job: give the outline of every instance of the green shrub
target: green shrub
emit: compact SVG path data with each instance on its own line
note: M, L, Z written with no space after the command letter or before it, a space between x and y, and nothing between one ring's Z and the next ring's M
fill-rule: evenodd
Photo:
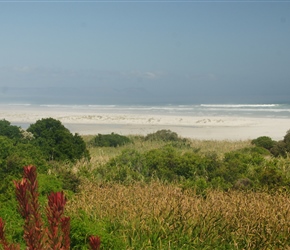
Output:
M262 168L259 173L259 177L258 175L259 180L262 185L262 186L266 186L266 187L271 189L276 187L288 185L284 175L277 169L271 166L270 167Z
M149 135L145 136L145 140L153 140L170 141L179 141L180 139L177 134L178 133L173 132L169 130L167 130L163 129L165 130L160 130L154 133L148 134Z
M271 150L275 143L275 141L273 141L270 137L266 136L263 136L259 137L251 141L251 143L259 147L266 148L264 149Z
M56 192L62 189L62 184L61 182L56 176L52 175L42 174L38 174L39 188L40 199L44 201L51 192Z
M148 176L148 171L145 160L144 156L137 151L133 149L126 149L121 152L121 154L113 158L104 166L97 168L96 173L101 175L104 180L111 181L115 181L123 183L133 181L138 181L146 179Z
M42 173L46 172L48 166L42 153L39 148L31 144L27 143L23 143L22 141L14 144L15 140L4 136L0 136L0 176L1 180L0 187L0 191L1 195L5 196L10 197L9 190L11 186L12 179L20 178L22 174L23 170L22 166L31 164L39 166L39 172Z
M177 150L171 146L167 145L159 149L155 149L151 150L145 154L146 162L147 167L148 167L150 177L151 176L157 177L160 179L169 181L178 180L179 176L179 174L184 175L188 175L190 171L190 167L186 164L182 165L182 161L180 161L179 154Z
M241 150L229 152L225 154L223 162L219 168L215 172L213 175L214 177L221 176L224 180L232 185L234 185L239 179L248 178L250 170L261 165L265 161L264 154L262 154L254 148L246 148ZM264 151L261 152L264 153Z
M113 133L109 134L99 134L91 140L90 145L98 147L115 147L122 146L131 142L131 141L128 137Z
M102 247L105 249L126 249L125 243L122 237L117 237L120 236L119 228L120 226L116 219L114 222L107 221L101 220L87 214L83 211L79 211L71 216L71 249L82 250L88 250L87 244L84 244L84 242L87 243L90 235L97 234L100 236L102 243Z
M279 141L271 148L270 152L276 157L280 156L285 157L287 156L286 143L283 141Z

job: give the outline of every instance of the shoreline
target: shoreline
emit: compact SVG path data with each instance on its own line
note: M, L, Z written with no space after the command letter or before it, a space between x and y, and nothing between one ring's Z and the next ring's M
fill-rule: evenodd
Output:
M213 116L203 115L195 116L171 114L161 114L118 112L98 112L97 110L59 109L40 107L42 108L9 106L5 110L2 105L0 112L0 120L4 119L10 122L14 125L20 126L25 129L31 124L43 118L51 117L58 120L73 133L77 133L81 135L89 135L105 134L114 132L123 135L146 135L162 129L168 129L176 133L182 137L203 140L245 140L254 139L260 136L268 136L275 140L282 140L286 133L290 128L290 118L284 118L255 117L237 116Z

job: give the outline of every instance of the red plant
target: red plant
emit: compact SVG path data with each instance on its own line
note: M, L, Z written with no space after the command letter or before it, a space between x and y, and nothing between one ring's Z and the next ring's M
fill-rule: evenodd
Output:
M70 229L70 218L64 216L64 209L66 202L66 200L63 192L51 193L48 197L48 204L46 208L46 214L48 223L48 227L44 229L40 211L40 205L38 199L39 195L38 191L37 172L35 166L26 166L24 169L23 179L19 181L14 182L16 190L16 196L18 203L18 209L25 221L24 226L24 239L28 250L40 250L44 249L59 250L70 250L70 239L69 235ZM18 250L20 249L19 245L9 244L5 237L4 226L4 222L0 216L0 243L4 250ZM91 236L89 239L90 248L93 250L100 250L100 238L97 236Z
M49 225L48 230L48 241L51 248L51 249L55 250L62 249L70 249L68 248L64 248L63 243L63 238L67 238L67 236L63 237L64 234L69 234L69 231L67 231L67 228L69 228L69 219L65 219L62 217L64 212L64 207L66 202L65 197L63 192L57 192L55 193L51 193L48 197L48 205L46 211L48 221ZM64 231L62 230L61 225L64 225Z
M96 236L90 236L89 239L89 245L91 250L99 250L100 248L101 242L100 237Z
M63 234L62 245L63 243L63 249L70 249L70 238L69 234L70 230L70 217L65 217L61 218L61 227Z
M25 220L24 227L24 239L29 249L43 249L43 238L44 234L42 226L43 225L40 213L40 206L38 200L39 195L37 190L38 188L37 175L35 166L28 166L24 168L24 176L22 180L18 182L16 181L14 182L16 190L16 197L18 201L18 208L20 213Z

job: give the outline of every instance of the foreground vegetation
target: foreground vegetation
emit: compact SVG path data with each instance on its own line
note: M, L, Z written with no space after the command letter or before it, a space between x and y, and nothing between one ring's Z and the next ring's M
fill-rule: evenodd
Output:
M248 192L234 191L224 192L216 190L208 191L206 197L199 196L192 190L183 190L175 185L156 182L148 184L137 183L126 186L120 184L108 185L98 185L88 182L82 184L80 193L69 202L68 209L70 214L74 216L74 223L78 225L79 234L87 235L97 231L100 235L104 245L104 249L286 249L290 243L290 217L289 210L290 198L287 194L278 192L270 194L265 192Z
M86 249L89 235L99 235L101 239L101 249L286 249L290 247L290 215L289 211L290 197L290 163L288 155L290 150L290 132L287 132L282 141L276 142L268 137L261 137L251 141L203 141L180 138L176 133L168 130L162 130L146 136L122 136L117 134L89 136L72 135L59 121L49 118L37 122L26 131L20 130L6 121L0 121L0 173L2 181L0 185L0 215L6 222L6 230L8 239L14 242L20 242L24 250L22 219L17 212L17 207L12 180L20 179L23 165L36 165L38 170L40 201L41 206L45 207L47 196L52 192L63 190L67 198L66 215L71 218L70 245L71 249Z

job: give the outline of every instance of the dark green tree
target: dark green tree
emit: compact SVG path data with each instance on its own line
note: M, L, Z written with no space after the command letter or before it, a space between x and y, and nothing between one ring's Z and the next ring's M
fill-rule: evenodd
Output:
M5 120L0 120L0 134L1 136L5 136L11 139L15 139L18 140L22 138L23 136L19 127L13 125L12 126L10 122L4 119Z
M89 153L83 140L78 134L73 135L68 129L64 127L60 121L52 118L46 118L44 119L38 120L35 124L31 124L27 131L32 133L35 139L33 141L34 144L40 147L44 154L47 160L68 160L73 161L78 160L82 158L89 158Z

